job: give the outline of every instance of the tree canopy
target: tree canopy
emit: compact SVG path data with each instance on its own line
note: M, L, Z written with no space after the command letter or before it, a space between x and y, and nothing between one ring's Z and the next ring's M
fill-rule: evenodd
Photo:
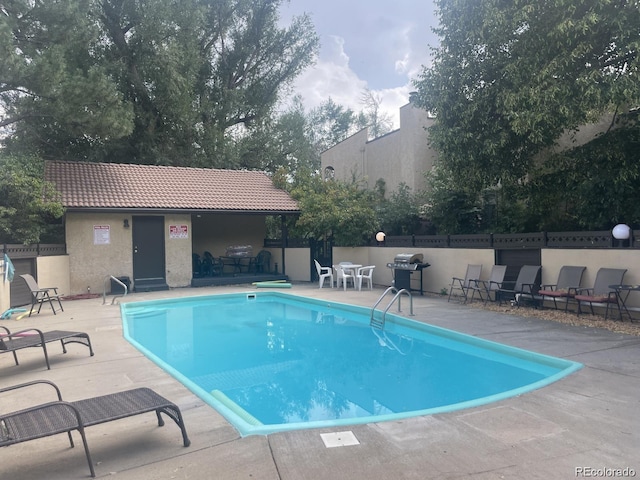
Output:
M291 236L303 238L333 238L338 246L360 246L368 241L379 230L379 223L374 206L375 201L373 192L360 187L357 182L345 182L334 180L325 180L316 172L300 169L292 177L283 169L276 175L274 180L277 186L286 190L299 202L301 215L290 229Z
M57 242L61 239L54 236L59 233L60 229L55 227L55 220L61 218L64 212L63 207L59 200L59 195L52 184L43 181L44 171L43 162L34 157L20 158L7 155L0 151L0 170L2 174L0 178L0 243L22 243L26 244L44 242Z
M540 191L531 189L531 182L537 173L555 171L557 158L545 154L563 134L612 113L616 128L637 129L637 124L624 118L629 111L640 105L639 51L640 47L640 5L637 0L484 0L473 2L462 0L436 0L441 25L435 31L440 37L440 46L434 49L434 65L424 69L417 81L413 102L437 115L437 120L430 130L430 142L439 153L441 169L451 176L453 187L482 209L481 198L486 189L500 186L503 206L511 202L531 202ZM589 179L578 177L586 158L571 164L573 192ZM516 220L512 216L511 223L503 226L506 231L515 226L535 228L541 223L533 218ZM586 226L585 218L576 218L577 210L564 218L575 226ZM610 213L606 223L627 215L623 209ZM611 160L591 157L589 166ZM616 172L608 171L608 183L616 183ZM566 190L566 184L556 184L560 193Z
M295 17L287 28L279 25L278 8L283 0L222 0L214 2L203 0L70 0L50 2L14 0L3 3L0 9L0 126L10 129L6 144L12 151L33 152L48 157L98 161L219 167L228 167L230 153L228 145L266 117L292 80L316 58L318 40L308 16Z

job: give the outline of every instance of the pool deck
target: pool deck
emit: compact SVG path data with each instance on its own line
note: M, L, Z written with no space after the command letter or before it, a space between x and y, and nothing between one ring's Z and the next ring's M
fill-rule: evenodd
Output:
M544 388L484 406L442 414L381 423L295 431L242 438L223 417L136 350L123 337L119 307L102 304L102 298L63 302L65 311L54 316L50 310L29 318L1 322L13 331L26 328L74 330L90 333L96 356L90 357L85 346L71 344L64 356L58 343L48 345L52 370L47 371L40 349L18 351L20 366L14 366L12 355L0 355L0 387L43 378L57 383L67 401L144 386L152 388L181 407L192 446L183 448L179 428L170 420L160 429L152 413L87 428L87 437L95 465L97 478L112 477L125 480L172 479L330 480L437 479L565 479L616 473L614 469L631 469L640 477L640 337L476 309L440 298L413 296L414 319L506 344L580 362L585 368ZM89 471L78 435L73 450L64 435L57 435L0 449L1 478L64 480L89 478ZM320 291L315 284L296 284L290 289L276 291L371 307L384 290L358 291L326 288ZM224 286L129 294L126 302L184 296L255 291L250 286ZM350 431L360 444L328 448L319 434ZM0 400L2 412L20 409L27 404ZM408 303L403 297L403 312L408 314Z

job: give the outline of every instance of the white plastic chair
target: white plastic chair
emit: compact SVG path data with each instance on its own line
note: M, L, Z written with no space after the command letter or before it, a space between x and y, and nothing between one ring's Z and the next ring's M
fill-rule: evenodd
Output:
M321 266L319 262L314 259L314 261L319 278L319 288L323 288L323 286L325 279L329 279L330 283L330 287L333 288L333 272L331 267L325 267Z
M370 290L372 290L372 277L375 266L373 265L361 267L357 269L356 277L356 281L358 290L361 290L363 281L367 281Z
M355 280L354 275L350 273L350 270L343 270L343 263L333 266L336 271L336 287L338 288L342 285L344 290L346 291L347 285L349 281L355 286ZM346 261L344 264L347 264Z

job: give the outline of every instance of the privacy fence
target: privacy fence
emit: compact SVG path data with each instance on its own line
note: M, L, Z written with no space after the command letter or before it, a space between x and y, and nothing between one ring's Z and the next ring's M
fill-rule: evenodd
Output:
M480 234L458 235L422 235L386 236L384 243L376 242L374 238L367 246L403 247L440 248L482 248L507 249L530 248L534 249L547 248L565 248L569 249L584 248L640 248L640 229L632 232L630 240L618 240L614 238L611 231L575 232L540 232L513 234ZM297 248L309 247L309 240L305 239L289 238L284 246L282 239L267 239L264 246L274 248L280 247Z

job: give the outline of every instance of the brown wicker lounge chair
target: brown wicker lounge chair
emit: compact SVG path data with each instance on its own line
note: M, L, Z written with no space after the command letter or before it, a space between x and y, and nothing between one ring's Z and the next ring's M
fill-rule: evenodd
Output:
M46 361L47 369L50 369L50 366L46 344L52 342L60 341L62 347L63 353L67 353L66 345L70 343L79 343L88 347L90 352L90 356L94 355L89 335L83 332L63 331L57 330L45 332L37 329L28 329L15 332L12 333L7 327L0 326L0 354L12 352L16 365L20 365L19 364L16 352L22 349L36 347L41 347Z
M71 447L75 446L70 432L77 430L82 440L91 475L95 478L95 472L85 434L85 428L91 426L145 413L155 411L159 426L164 426L164 421L161 412L174 420L181 430L184 446L188 447L190 443L180 410L177 406L148 388L140 388L73 402L63 401L60 389L53 383L44 379L0 389L0 394L45 383L54 388L57 396L56 400L9 413L0 413L0 447L10 445L67 432Z

